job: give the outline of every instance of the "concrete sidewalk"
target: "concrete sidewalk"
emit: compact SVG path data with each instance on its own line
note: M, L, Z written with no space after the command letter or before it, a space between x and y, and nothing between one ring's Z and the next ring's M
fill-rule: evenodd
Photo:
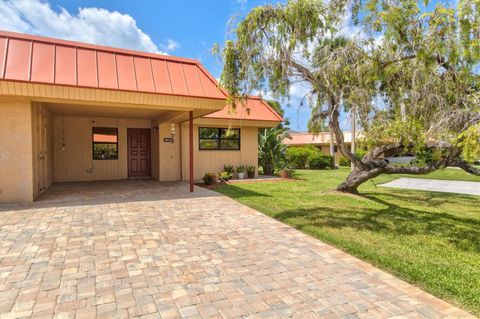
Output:
M386 187L399 188L420 190L442 192L463 194L474 195L480 195L480 182L455 181L449 180L424 179L414 178L406 178L402 177L388 183L380 185L378 186Z

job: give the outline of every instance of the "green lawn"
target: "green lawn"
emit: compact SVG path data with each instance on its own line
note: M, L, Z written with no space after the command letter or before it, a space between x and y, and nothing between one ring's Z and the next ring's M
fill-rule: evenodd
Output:
M297 171L297 180L278 182L268 182L221 185L216 190L266 214L344 250L419 286L437 296L443 298L477 314L480 314L480 197L456 194L438 193L385 188L376 186L398 177L384 175L366 183L359 189L361 196L346 195L332 191L347 175L350 170L343 168L338 170L312 171ZM456 169L447 169L423 177L480 181L480 177L475 177Z

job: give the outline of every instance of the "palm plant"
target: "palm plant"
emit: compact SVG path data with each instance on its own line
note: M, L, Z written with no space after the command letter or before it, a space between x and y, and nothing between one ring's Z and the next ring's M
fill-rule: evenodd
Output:
M289 137L288 131L288 127L282 125L272 128L264 129L259 132L258 149L259 165L263 167L264 174L269 175L273 174L276 165L278 165L283 159L285 155L286 151L286 146L282 143L283 139L284 139Z

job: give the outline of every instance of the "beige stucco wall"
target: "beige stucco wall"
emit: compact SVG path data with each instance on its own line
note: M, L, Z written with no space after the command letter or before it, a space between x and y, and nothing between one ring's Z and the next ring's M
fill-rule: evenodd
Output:
M32 155L32 138L31 103L27 100L19 100L4 98L0 98L0 203L29 202L33 200L33 178Z
M35 199L37 197L53 183L53 146L52 142L53 126L52 115L48 108L43 103L33 102L32 105L32 154L33 176L33 195Z
M343 155L337 147L337 152L335 152L335 164L338 165L340 160L343 156ZM328 145L323 145L319 147L321 148L322 153L329 155L330 153L330 146ZM350 147L350 143L346 143L347 147ZM317 145L316 147L318 147Z
M79 117L54 115L53 120L53 154L54 182L77 181L107 180L124 179L128 178L127 155L127 128L151 128L151 120L137 119L110 118L88 117ZM93 160L92 151L92 127L114 127L118 128L118 149L119 155L117 160ZM62 137L64 133L66 149L62 151Z
M166 142L163 139L171 137L172 131L172 123L163 123L158 126L159 152L159 181L177 181L181 180L180 163L180 136L179 138L180 124L173 124L175 129L175 139L174 143Z
M224 165L233 165L235 169L238 165L255 165L258 170L258 127L244 126L231 126L231 128L240 128L241 140L240 150L234 150L230 151L224 150L199 150L198 141L198 133L199 127L213 127L228 128L229 124L228 120L217 120L217 124L203 125L194 125L193 136L194 164L194 179L197 180L201 179L205 173L210 172L217 173L223 171ZM183 179L188 181L189 175L189 151L188 126L185 122L182 126L182 153Z

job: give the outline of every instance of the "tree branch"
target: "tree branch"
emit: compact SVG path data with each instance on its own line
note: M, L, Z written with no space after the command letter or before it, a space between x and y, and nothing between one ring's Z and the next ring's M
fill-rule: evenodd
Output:
M363 169L368 169L368 166L359 159L350 150L346 145L344 139L344 135L342 131L338 120L339 116L338 104L333 96L330 96L328 101L330 114L329 119L329 124L330 128L334 134L338 146L342 154L352 162L356 167L360 167ZM354 136L351 137L354 138Z
M475 175L480 176L480 169L479 169L474 166L467 163L463 161L458 161L460 162L451 164L451 166L458 167L465 171L466 172Z

